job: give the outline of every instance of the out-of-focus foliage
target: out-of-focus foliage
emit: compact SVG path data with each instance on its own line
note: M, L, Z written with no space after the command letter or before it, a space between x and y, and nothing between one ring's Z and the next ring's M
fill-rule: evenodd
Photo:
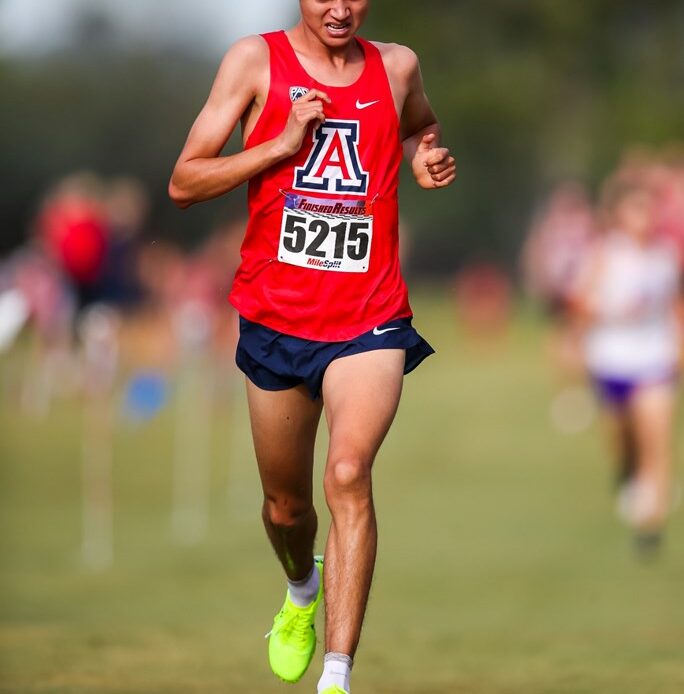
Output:
M450 270L465 259L487 256L512 264L535 200L556 180L573 175L595 184L613 165L627 144L658 145L684 136L684 7L680 0L585 0L581 2L558 2L554 0L489 0L480 3L457 0L373 0L364 35L370 38L405 43L419 53L428 94L443 124L444 140L456 154L461 172L456 187L434 194L420 192L405 179L402 192L404 214L414 230L414 265L417 270ZM241 194L182 213L173 210L165 194L168 175L188 129L207 94L216 67L186 53L152 53L140 46L128 46L111 36L111 28L91 17L71 50L41 61L0 64L0 87L3 104L0 134L0 251L22 240L38 196L52 179L78 168L93 168L104 174L134 174L149 185L154 201L154 232L191 241L207 231L209 221L242 205Z
M243 198L240 194L181 213L169 202L166 190L170 172L192 122L206 99L216 67L186 50L151 51L141 44L129 45L96 15L84 19L83 29L70 48L46 58L17 62L0 62L0 91L3 95L2 124L0 131L0 230L0 251L7 250L23 239L44 189L66 173L86 168L104 176L133 175L141 179L150 191L152 202L151 232L156 236L171 236L191 246L207 233L216 218L242 206Z
M612 167L627 144L655 145L684 137L684 4L677 0L584 0L576 3L553 0L488 0L479 3L460 0L374 0L366 34L377 39L405 43L418 52L428 95L443 124L444 140L456 154L460 171L458 185L447 193L426 199L405 185L403 198L417 225L415 249L420 264L440 267L466 257L486 255L513 260L534 201L554 182L572 175L594 184Z

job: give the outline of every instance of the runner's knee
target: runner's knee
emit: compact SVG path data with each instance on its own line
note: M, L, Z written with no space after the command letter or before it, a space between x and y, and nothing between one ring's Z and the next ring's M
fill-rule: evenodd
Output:
M264 520L273 526L285 529L294 528L304 522L313 510L313 506L311 500L306 500L286 495L273 495L265 497L262 512Z
M365 497L370 495L371 489L371 470L368 462L357 456L344 456L337 459L330 460L327 466L324 482L326 497L329 504L336 498L342 496L350 496Z

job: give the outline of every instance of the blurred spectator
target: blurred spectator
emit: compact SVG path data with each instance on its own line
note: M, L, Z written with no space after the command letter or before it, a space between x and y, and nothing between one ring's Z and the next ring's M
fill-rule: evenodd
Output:
M534 221L525 243L523 253L523 272L528 294L542 301L550 314L563 320L567 315L568 299L585 252L591 241L594 228L593 209L587 192L583 186L576 182L564 182L552 191L548 201Z
M47 256L37 248L28 247L17 250L0 268L0 294L4 296L15 295L23 306L22 321L15 324L13 333L4 346L8 349L25 323L29 325L28 349L25 354L25 365L22 371L21 400L23 408L32 414L41 415L47 414L55 393L68 392L73 388L76 379L72 360L73 336L72 330L76 308L75 298L59 267ZM0 317L0 321L13 319L11 315Z
M496 340L501 337L508 327L511 309L511 284L506 274L498 265L486 261L468 265L458 273L454 285L457 312L467 334L471 337Z
M581 333L570 310L573 286L595 233L594 211L587 191L579 182L569 181L560 184L554 189L536 217L525 242L522 255L522 268L525 285L529 295L541 302L552 323L548 347L555 375L561 381L550 404L550 418L556 428L565 433L575 433L586 429L595 417L595 405L584 383L584 369L581 347Z
M99 282L99 301L125 309L134 307L141 299L141 289L136 270L140 236L144 232L149 203L147 193L140 182L131 178L120 178L113 181L106 186L104 194L104 206L106 211L109 236L104 264Z
M66 277L72 282L77 294L80 307L97 300L106 258L109 234L106 212L101 202L101 186L99 180L91 174L78 174L64 179L47 195L38 214L35 231L36 237L49 257L60 267Z
M647 552L657 548L673 499L673 435L676 382L680 347L680 337L676 314L680 278L677 257L671 244L658 235L660 175L649 162L639 163L632 159L605 183L601 199L601 232L585 261L575 289L574 304L585 328L583 346L585 362L599 400L611 427L618 482L618 510L625 521L634 528L638 548Z
M670 241L677 249L679 256L680 263L684 268L684 147L680 146L679 148L673 147L666 154L666 160L669 159L669 165L661 181L657 191L658 198L656 223L657 231Z
M25 247L14 253L4 265L2 283L19 291L26 301L29 319L45 343L59 343L68 339L75 310L75 298L68 283L59 269L49 257L32 247Z
M127 178L104 181L90 173L81 173L63 178L45 197L35 221L35 237L46 253L57 265L74 288L81 308L97 302L122 309L131 308L141 299L141 291L136 272L138 246L144 229L148 206L147 193L138 180Z

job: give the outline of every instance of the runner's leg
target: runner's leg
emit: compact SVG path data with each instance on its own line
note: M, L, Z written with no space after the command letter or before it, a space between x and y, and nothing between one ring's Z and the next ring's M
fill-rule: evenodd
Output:
M604 417L608 430L612 452L614 457L616 485L618 489L631 482L636 474L637 457L636 445L631 413L625 409L609 408L605 413Z
M675 399L674 388L669 384L661 384L638 388L630 402L630 411L633 421L638 453L638 467L637 476L639 488L644 490L644 500L643 517L640 525L645 529L659 529L664 523L671 503L672 445Z
M305 386L279 391L268 391L259 388L247 379L247 392L253 439L264 496L262 517L267 534L288 578L293 581L300 581L309 575L312 568L314 540L317 528L317 518L312 499L312 473L315 438L322 407L321 400L312 401Z
M325 555L326 565L324 575L326 602L326 651L341 653L353 657L358 644L371 583L376 555L377 531L372 493L371 468L376 454L394 418L402 391L405 350L377 350L338 359L332 362L326 371L323 383L323 396L330 435L330 441L324 481L325 492L332 519Z

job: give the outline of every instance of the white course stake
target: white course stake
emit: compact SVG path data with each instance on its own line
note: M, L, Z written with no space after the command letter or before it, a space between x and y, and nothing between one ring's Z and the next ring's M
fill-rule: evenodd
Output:
M211 314L201 303L188 301L184 303L174 317L174 327L181 349L181 362L178 374L174 467L173 472L173 501L171 519L172 532L178 541L187 544L195 544L205 538L208 528L210 481L211 425L213 393L213 382L207 366L207 350L213 327Z
M79 327L82 344L84 401L82 446L82 561L91 570L103 570L111 566L113 559L113 504L112 481L113 440L112 428L112 391L118 365L118 320L115 312L101 304L86 310Z
M30 316L30 309L29 304L22 292L17 289L11 289L0 293L0 354L10 348L24 325Z

